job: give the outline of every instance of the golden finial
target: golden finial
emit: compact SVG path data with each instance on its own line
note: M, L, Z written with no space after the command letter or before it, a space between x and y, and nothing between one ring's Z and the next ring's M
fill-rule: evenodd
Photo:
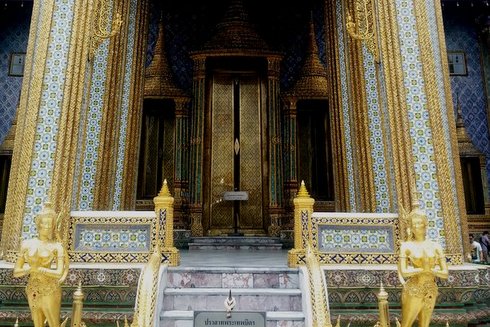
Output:
M124 320L124 327L129 327L128 320L127 322L127 318L125 315ZM166 182L163 184L166 185Z
M336 325L335 327L340 327L340 321L341 315L338 315Z
M450 327L449 323L450 322L446 321L446 327Z
M162 189L160 191L158 195L158 196L162 196L169 197L171 196L167 183L167 180L165 179L163 183Z
M304 180L302 180L301 183L300 187L297 194L297 197L304 197L308 198L310 197L305 185Z
M14 327L19 327L19 322L17 317L15 324L14 323Z

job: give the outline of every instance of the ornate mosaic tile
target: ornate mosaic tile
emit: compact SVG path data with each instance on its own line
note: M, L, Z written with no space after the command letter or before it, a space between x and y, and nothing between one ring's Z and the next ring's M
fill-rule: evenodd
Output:
M317 247L318 251L325 253L356 253L363 254L374 253L392 254L397 252L395 240L399 239L398 223L398 219L396 215L392 214L331 213L327 214L323 213L314 213L311 218L311 231L312 243Z
M389 180L386 168L385 144L386 136L383 130L382 114L379 102L378 84L376 68L373 55L363 45L364 69L365 84L368 106L368 115L370 136L371 150L373 168L376 203L376 212L391 212L389 189L387 181Z
M70 256L74 261L91 262L141 262L155 246L157 240L156 229L156 218L154 212L130 212L120 211L116 212L108 211L75 211L71 213L71 221L69 231Z
M138 0L131 0L130 7L129 27L127 48L125 72L124 76L123 95L119 120L120 120L120 127L118 140L119 140L116 165L116 178L114 188L114 193L112 210L121 210L120 206L123 183L122 179L126 152L126 134L128 122L128 115L130 103L131 85L132 78L134 50L136 23L136 16Z
M81 181L79 187L80 192L74 193L79 195L78 204L76 208L82 210L91 210L94 198L95 178L96 173L100 138L101 125L104 103L104 98L107 64L109 40L105 40L99 47L96 52L93 60L91 84L89 88L89 97L85 120L85 128L82 152L83 159L82 164L82 169L79 173Z
M342 15L342 1L337 0L336 5L337 28L339 48L340 74L341 81L342 107L344 123L344 133L346 149L346 154L348 177L348 184L350 199L350 209L355 212L357 208L356 203L356 194L354 186L354 178L353 155L350 125L350 116L349 99L347 81L347 73L345 53L344 29Z
M343 226L321 225L319 227L319 249L324 252L358 252L393 253L394 249L393 228L388 226L369 226L359 227Z
M20 8L10 8L6 9L8 14L2 14L2 19L0 23L0 145L8 133L15 116L21 90L22 77L12 76L8 75L11 53L25 53L27 46L32 6L26 5L24 9Z
M416 185L422 209L426 211L429 223L427 235L430 239L438 240L445 246L444 224L442 216L441 203L439 196L439 188L437 177L432 134L429 122L429 115L422 69L422 65L418 43L418 36L415 15L412 1L396 0L396 6L399 25L399 34L406 95L410 133L412 140L412 147Z
M490 178L490 135L487 117L487 106L485 94L485 88L481 63L485 62L489 65L489 60L485 60L481 56L481 52L478 34L471 17L466 15L460 15L445 11L444 14L444 21L447 51L462 51L466 54L467 75L461 76L451 76L452 95L455 109L458 105L458 100L461 107L464 124L472 142L481 152L487 156L487 177Z
M51 172L53 171L58 131L58 121L60 116L68 53L72 28L74 0L56 0L53 13L53 22L47 54L42 94L36 131L34 148L26 201L24 206L25 210L22 233L22 239L33 237L37 233L33 218L40 211L45 200L51 183Z

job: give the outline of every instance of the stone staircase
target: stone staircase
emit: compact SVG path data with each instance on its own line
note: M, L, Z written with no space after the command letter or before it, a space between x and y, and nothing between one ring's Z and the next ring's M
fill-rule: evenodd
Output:
M217 268L211 267L194 268L188 267L168 268L160 319L160 327L193 327L194 311L224 311L224 301L230 290L236 301L235 311L253 311L266 313L266 327L273 327L288 326L293 327L304 327L303 300L302 293L300 289L300 277L297 269L283 268L233 268L221 267Z
M282 250L282 244L279 238L254 236L221 236L219 237L203 237L193 238L189 244L189 250Z

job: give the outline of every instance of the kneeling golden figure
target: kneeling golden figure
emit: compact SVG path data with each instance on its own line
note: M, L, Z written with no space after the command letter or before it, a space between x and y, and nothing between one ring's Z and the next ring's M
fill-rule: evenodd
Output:
M17 260L14 267L14 277L21 277L25 275L29 275L26 292L33 321L35 327L43 327L46 319L50 327L60 327L61 291L61 284L64 280L68 271L68 260L66 251L57 236L57 217L56 213L53 209L50 202L46 202L44 208L37 216L35 220L39 237L23 241L21 247Z
M401 243L398 268L401 281L403 285L402 296L402 327L410 327L418 316L419 327L428 327L431 319L438 293L438 289L435 278L437 277L445 279L448 277L448 270L444 253L440 244L426 239L426 232L428 221L427 217L424 211L417 207L409 213L408 218L410 226L409 233L411 233L412 239Z

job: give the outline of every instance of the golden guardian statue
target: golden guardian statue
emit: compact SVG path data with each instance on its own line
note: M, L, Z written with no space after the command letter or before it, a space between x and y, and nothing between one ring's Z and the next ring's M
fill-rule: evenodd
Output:
M69 262L67 252L62 243L59 236L59 228L60 218L53 209L51 204L48 200L44 206L43 210L39 213L35 219L38 235L37 237L23 241L14 268L14 277L21 277L29 274L26 292L31 313L34 324L34 327L43 327L46 320L48 323L49 327L60 327L61 291L61 284L64 280L68 272L68 266Z
M438 293L438 288L436 282L436 277L446 279L448 278L448 269L445 256L442 248L440 244L426 239L426 233L428 222L425 212L419 209L417 204L406 217L409 228L407 228L408 240L401 243L399 256L398 269L400 280L403 284L402 297L402 316L401 327L410 327L418 317L418 327L428 327L431 319Z

